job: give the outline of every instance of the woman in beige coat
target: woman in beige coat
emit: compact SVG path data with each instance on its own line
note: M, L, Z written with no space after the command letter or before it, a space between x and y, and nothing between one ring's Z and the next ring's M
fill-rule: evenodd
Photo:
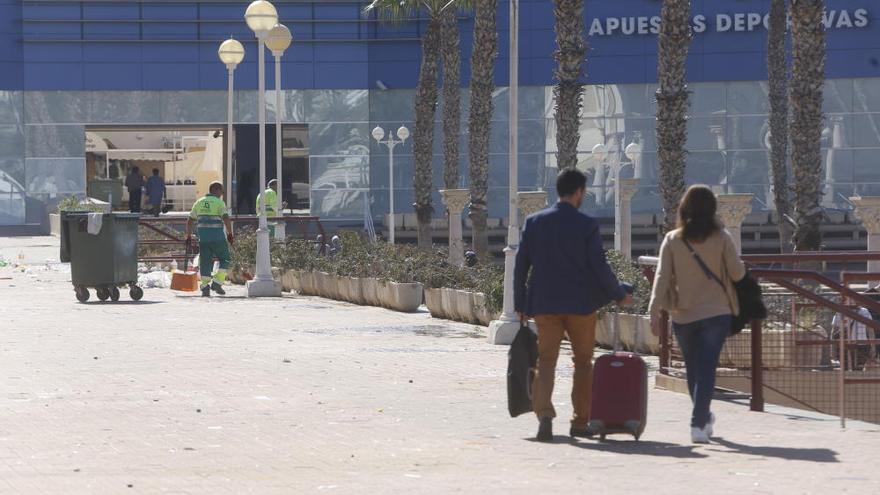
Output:
M741 280L747 272L737 253L734 241L716 218L717 201L713 192L707 186L691 186L679 205L679 218L677 228L666 235L660 250L660 257L649 307L654 333L660 333L659 323L661 310L670 313L675 336L685 361L689 391L693 404L691 420L691 436L694 443L707 443L712 435L715 418L710 409L719 357L726 338L730 333L732 316L738 314L739 308L732 282Z

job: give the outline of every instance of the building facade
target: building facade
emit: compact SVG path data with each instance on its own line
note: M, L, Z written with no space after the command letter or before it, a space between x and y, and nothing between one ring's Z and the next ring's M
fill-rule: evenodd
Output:
M256 45L242 18L247 2L218 0L0 0L0 232L45 232L48 212L65 196L87 194L94 178L123 174L125 161L108 156L96 166L88 136L119 132L225 133L227 72L216 56L218 44L231 35L245 43L246 59L235 72L235 184L240 191L259 187L251 178L258 151L253 135L257 114ZM286 196L303 187L309 199L302 207L325 219L362 220L366 203L378 222L389 209L388 151L369 138L372 127L413 129L413 105L425 19L389 26L361 13L365 2L275 0L280 19L291 28L295 41L282 60L282 108L276 108L271 90L268 99L268 120L280 110L284 124L284 165L297 179L284 178ZM693 4L694 39L687 66L692 95L689 128L687 181L710 184L722 191L755 193L755 210L772 210L767 136L766 17L769 1L694 0ZM659 211L653 94L656 88L658 0L585 0L585 21L590 49L587 56L579 164L591 177L590 209L599 216L612 216L614 176L641 178L632 211L650 214ZM874 0L827 0L828 54L825 94L826 128L823 137L826 183L824 203L827 208L848 209L848 196L880 194L880 7ZM551 0L520 0L519 185L524 190L551 189L556 171L552 92L555 42ZM508 3L498 1L499 52L495 75L495 111L492 124L489 216L506 217L508 165ZM462 34L462 83L461 186L467 187L467 88L473 23L465 12L460 19ZM413 160L410 142L395 148L395 202L400 213L411 211ZM442 133L437 125L435 141L435 189L442 188ZM269 144L270 177L274 176L274 137ZM600 159L591 152L601 142L608 152ZM271 64L267 65L268 88L275 75ZM434 196L437 216L443 212L438 194Z

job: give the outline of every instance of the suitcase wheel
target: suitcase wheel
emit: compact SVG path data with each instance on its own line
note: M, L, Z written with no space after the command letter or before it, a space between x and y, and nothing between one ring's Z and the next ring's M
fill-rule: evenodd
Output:
M624 423L625 428L626 428L630 431L637 441L641 434L641 422L632 420L631 420Z

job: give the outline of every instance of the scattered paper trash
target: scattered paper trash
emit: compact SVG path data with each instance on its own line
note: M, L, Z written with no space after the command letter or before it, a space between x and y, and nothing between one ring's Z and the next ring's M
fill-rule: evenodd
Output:
M138 277L138 285L145 289L150 288L169 288L171 284L171 274L163 271L155 271L147 273L141 274Z

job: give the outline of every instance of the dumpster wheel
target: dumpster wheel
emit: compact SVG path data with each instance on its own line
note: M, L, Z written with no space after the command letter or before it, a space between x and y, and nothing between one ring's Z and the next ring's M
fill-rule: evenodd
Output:
M113 302L115 302L119 301L120 297L120 292L118 288L116 287L111 287L110 290L110 297Z
M89 300L90 295L88 289L82 286L76 286L75 289L76 297L79 302L84 303Z
M142 298L144 294L143 289L142 290L139 286L133 285L132 285L129 290L129 294L132 300L137 301L138 301Z
M97 287L96 290L96 295L101 302L105 301L109 298L111 294L109 289L105 287Z

